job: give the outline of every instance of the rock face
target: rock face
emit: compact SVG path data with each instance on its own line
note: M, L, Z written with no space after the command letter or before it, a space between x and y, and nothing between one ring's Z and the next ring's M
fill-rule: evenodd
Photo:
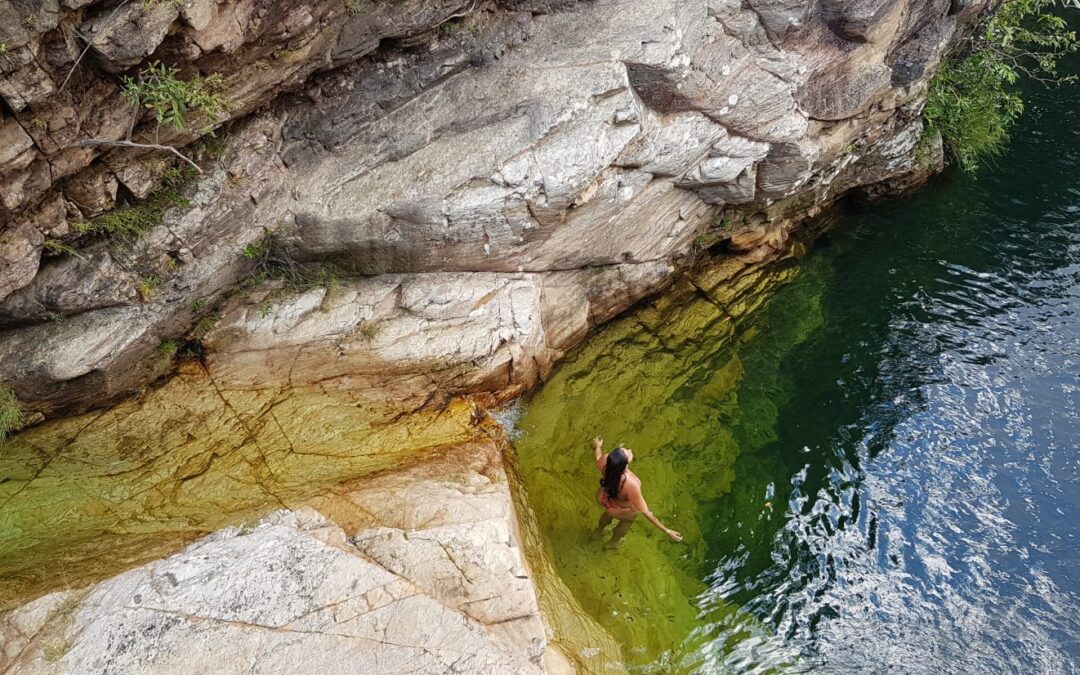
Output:
M317 381L432 402L460 392L487 392L510 398L543 377L554 360L595 325L667 285L697 244L761 259L783 248L789 229L814 209L854 190L873 195L917 181L940 164L940 147L923 141L919 114L926 82L956 31L990 4L975 1L953 16L946 0L812 2L704 0L584 2L503 0L483 7L458 0L387 2L361 0L123 3L91 1L1 4L0 92L10 112L0 123L3 209L0 213L0 376L32 410L51 417L109 404L159 375L155 355L162 340L198 340L216 377L242 388ZM193 116L186 128L158 127L147 113L134 118L121 81L157 59L178 66L181 78L219 74L231 124L216 139L188 145L220 121ZM75 145L86 138L122 139L134 119L134 140L172 144L200 160L206 172L187 187L154 188L166 173L161 152ZM135 213L148 232L135 238L80 224L124 201L148 196L157 207ZM270 258L287 281L241 292ZM328 292L311 289L316 267L331 263L342 283ZM75 68L83 39L91 49Z
M534 586L520 550L514 510L496 442L464 444L432 461L336 491L312 502L335 521L308 507L277 512L253 526L224 529L163 560L127 572L89 588L46 596L0 617L0 634L5 640L0 669L22 672L245 672L269 670L333 672L566 672L580 656L549 653ZM593 623L590 630L577 636L586 658L596 662L598 653L617 660L618 648Z

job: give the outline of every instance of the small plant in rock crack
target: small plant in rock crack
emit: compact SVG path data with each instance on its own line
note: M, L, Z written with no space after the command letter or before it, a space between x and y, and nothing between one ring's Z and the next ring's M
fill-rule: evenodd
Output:
M347 12L352 15L359 15L366 14L370 9L360 0L343 0L343 4Z
M209 334L221 319L220 315L216 314L211 314L201 318L195 325L191 333L193 338L200 341Z
M136 290L143 302L149 302L160 284L160 278L154 274L150 274L140 279L136 286Z
M46 253L52 256L77 256L78 250L73 246L56 239L49 238L44 241L43 248Z
M180 349L181 344L178 340L172 339L168 339L160 342L158 349L159 354L163 361L170 363L175 359Z
M195 172L184 169L174 169L165 171L162 187L154 191L143 201L120 207L95 217L89 221L73 223L72 229L79 235L104 235L118 241L131 241L139 238L161 223L167 210L173 207L187 208L191 203L179 193L183 186L183 182L180 178L184 176L191 177Z
M11 432L16 431L22 427L25 421L25 417L20 402L12 390L4 385L0 384L0 443L2 443Z
M286 287L299 290L318 288L326 288L332 291L340 286L340 271L333 263L323 263L312 265L307 265L297 262L279 245L273 232L267 232L260 241L244 246L241 252L244 257L255 264L250 279L250 285L256 285L268 280L282 281Z
M221 119L228 106L222 95L223 81L220 75L203 76L199 75L185 81L178 77L178 69L169 67L158 62L154 62L139 72L137 77L126 76L122 78L124 95L131 104L151 111L159 125L171 125L178 130L187 127L189 112L197 111L214 120Z

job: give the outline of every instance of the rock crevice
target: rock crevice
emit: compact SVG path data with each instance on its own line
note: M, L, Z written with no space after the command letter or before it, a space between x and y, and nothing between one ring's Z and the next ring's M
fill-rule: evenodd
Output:
M6 102L0 170L4 176L0 282L0 376L34 412L53 417L115 402L163 373L156 351L163 340L199 340L217 377L231 385L250 386L257 378L352 385L383 372L379 387L404 374L432 384L416 396L427 401L474 390L509 397L533 384L589 327L667 285L702 239L740 255L767 255L801 219L854 189L873 195L910 184L934 170L940 146L906 142L923 135L918 115L926 82L956 30L988 4L971 2L959 15L948 15L948 2L912 0L795 3L670 0L651 2L420 3L246 0L242 2L122 3L110 1L3 6L15 19L1 33L0 94ZM182 147L206 167L190 186L170 188L159 212L140 211L145 235L88 234L82 223L126 200L147 198L166 172L162 157L133 150L73 147L85 137L121 138L132 118L121 81L155 60L175 64L182 76L221 75L229 138L193 140L226 120L193 119L186 128L159 127L143 114L134 136ZM253 278L251 255L270 231L281 254L301 267L334 265L351 300L321 300L316 309L311 291L239 292ZM496 297L465 313L393 318L418 308L379 304L373 290L394 285L434 293L431 274L462 290L462 298ZM355 339L360 313L382 317L396 332L372 350ZM584 306L555 308L549 303L586 302ZM769 248L746 246L755 235Z

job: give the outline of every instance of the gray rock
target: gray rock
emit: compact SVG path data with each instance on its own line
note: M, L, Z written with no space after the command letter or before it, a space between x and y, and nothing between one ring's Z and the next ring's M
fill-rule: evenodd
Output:
M165 37L180 12L176 2L158 2L149 3L131 2L115 11L106 7L81 26L83 33L90 37L95 52L101 56L103 63L109 70L116 72L138 64L147 56L152 54Z
M121 247L72 293L42 293L49 275L11 302L8 330L0 334L0 375L39 411L52 416L106 404L158 375L144 364L162 339L179 337L201 318L190 307L224 298L252 269L240 252L273 230L279 252L301 265L334 264L348 280L342 294L257 293L257 305L235 299L218 308L224 320L206 339L208 362L225 381L249 388L262 376L273 382L363 384L384 395L436 401L452 392L483 391L510 396L535 382L602 315L590 307L624 308L669 282L701 232L718 221L784 204L781 229L845 191L922 174L909 143L889 146L917 114L927 75L957 30L943 3L868 0L809 6L784 0L660 0L648 3L505 3L480 16L461 1L335 3L190 2L145 12L126 5L124 31L148 21L140 40L101 44L119 64L155 48L187 54L201 71L223 73L232 116L251 115L236 127L225 156L194 186L188 211L173 210L144 240ZM1 198L8 211L35 204L58 176L67 176L67 197L87 218L125 191L146 196L156 180L151 157L63 148L80 134L123 135L122 96L109 79L90 73L84 90L101 103L83 120L42 90L44 131L18 116L36 148L17 133ZM28 241L8 241L7 294L31 283L41 226L17 230ZM124 300L121 279L135 271L160 278L159 288L138 307L104 306ZM13 51L6 82L37 66L45 34ZM31 326L30 297L74 318L66 323ZM631 270L666 270L667 278L608 284ZM161 130L161 142L184 144L202 132ZM552 308L555 297L588 299L589 307ZM555 292L550 280L577 270L589 271ZM104 34L107 10L91 4L87 13ZM251 111L281 89L291 92L265 111ZM129 323L123 337L110 329L119 310Z
M276 512L253 526L224 529L165 559L131 570L82 591L51 594L0 616L0 635L5 637L0 669L22 672L246 672L281 671L402 673L406 672L537 673L560 659L545 659L547 640L532 578L522 556L513 506L497 444L475 443L457 447L423 465L378 476L313 502L348 526L348 531L308 507ZM592 652L612 651L611 639L582 614L591 634L575 636Z
M5 298L13 292L29 283L37 272L40 260L41 247L44 240L40 232L30 224L25 222L0 232L0 299Z

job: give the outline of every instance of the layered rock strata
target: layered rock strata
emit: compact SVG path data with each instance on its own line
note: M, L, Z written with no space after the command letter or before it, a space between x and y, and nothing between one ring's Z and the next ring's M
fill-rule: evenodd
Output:
M619 670L619 651L609 636L576 609L578 631L560 644L569 654L548 646L548 631L539 611L534 583L520 551L520 537L497 441L462 444L428 462L340 488L311 502L328 517L309 507L275 513L253 525L224 529L163 560L139 567L85 589L54 593L0 616L0 668L7 672L229 672L273 670L333 672L449 672L562 673L586 666L596 670Z
M51 417L109 404L162 374L157 353L164 340L197 340L215 377L232 385L257 388L313 383L362 389L374 398L438 402L457 392L491 392L507 398L534 384L590 328L667 285L697 245L759 259L783 248L790 227L815 208L855 189L874 194L923 176L940 162L940 147L923 139L919 113L927 80L959 27L987 7L975 1L953 15L948 0L859 0L811 3L710 0L583 2L303 2L190 0L155 3L57 1L5 4L1 89L8 111L3 123L4 228L0 238L0 376L32 411ZM160 153L76 144L90 137L122 139L132 118L118 75L133 76L155 59L178 65L182 76L221 74L229 109L228 141L185 145L218 121L195 118L184 130L158 126L143 114L132 138L176 145L203 163L205 172L149 219L145 236L120 238L80 225L123 200L149 196L163 173ZM325 291L274 282L243 295L265 244L277 260L302 271L331 262L343 280Z

